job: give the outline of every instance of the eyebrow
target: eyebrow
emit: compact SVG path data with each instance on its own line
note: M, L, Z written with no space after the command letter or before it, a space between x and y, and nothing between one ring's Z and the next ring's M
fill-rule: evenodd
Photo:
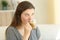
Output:
M35 13L32 13L33 16ZM29 13L24 13L27 14Z

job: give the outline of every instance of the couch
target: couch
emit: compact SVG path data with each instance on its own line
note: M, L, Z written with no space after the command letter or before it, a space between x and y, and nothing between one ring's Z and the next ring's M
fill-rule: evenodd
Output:
M60 30L60 25L48 24L40 24L36 26L40 27L39 28L41 36L40 35L40 40L57 40L59 39L55 39L59 37L57 35L58 33L59 28ZM0 29L0 40L6 40L5 33L7 26L1 26Z

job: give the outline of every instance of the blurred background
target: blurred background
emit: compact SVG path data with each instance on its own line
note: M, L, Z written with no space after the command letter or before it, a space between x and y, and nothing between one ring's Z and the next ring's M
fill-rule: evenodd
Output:
M35 6L36 9L35 12L35 18L37 22L37 24L60 24L60 0L26 0L29 1ZM12 20L13 15L18 4L19 3L22 1L26 1L24 0L0 0L0 26L8 26L11 22L11 18Z
M60 40L60 0L26 0L29 1L34 5L36 9L35 10L35 15L36 23L37 23L41 34L41 38L39 39L44 40ZM26 1L24 0L0 0L0 40L5 40L5 31L6 29L10 24L14 14L17 6L19 2L20 3L22 1Z

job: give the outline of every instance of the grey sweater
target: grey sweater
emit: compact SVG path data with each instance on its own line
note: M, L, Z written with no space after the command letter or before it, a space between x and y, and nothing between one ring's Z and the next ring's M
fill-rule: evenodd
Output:
M22 36L15 27L8 27L6 31L6 40L22 40ZM37 28L32 30L30 35L29 40L39 40L40 36L40 32L38 28L39 27L35 27Z

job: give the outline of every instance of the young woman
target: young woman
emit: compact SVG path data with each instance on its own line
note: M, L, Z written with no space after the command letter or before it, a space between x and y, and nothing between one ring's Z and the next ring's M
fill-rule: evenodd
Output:
M39 27L34 26L36 27L34 29L30 23L31 21L34 17L35 8L31 3L27 1L22 1L24 2L19 3L17 7L16 11L13 18L12 22L8 28L7 27L6 34L6 40L39 40L40 36L40 32L38 28Z

